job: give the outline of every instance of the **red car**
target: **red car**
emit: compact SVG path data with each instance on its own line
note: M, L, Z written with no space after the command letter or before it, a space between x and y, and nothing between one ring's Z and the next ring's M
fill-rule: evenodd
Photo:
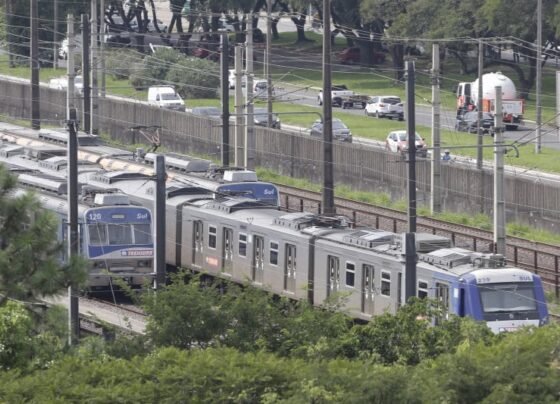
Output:
M337 55L338 60L342 64L356 64L360 63L360 47L351 47L350 48L346 48ZM376 64L381 64L385 62L385 54L381 52L374 52L373 63Z

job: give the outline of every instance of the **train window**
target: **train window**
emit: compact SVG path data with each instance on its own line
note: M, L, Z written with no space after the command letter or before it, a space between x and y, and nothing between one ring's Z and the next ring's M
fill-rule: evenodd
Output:
M243 233L239 233L239 256L246 257L247 251L247 235Z
M119 245L132 244L132 229L130 224L108 224L108 239L110 245Z
M106 224L95 223L97 224L92 224L88 225L89 241L90 245L97 245L95 246L104 245L108 245L107 241Z
M209 248L211 248L215 249L217 244L217 230L215 226L209 226L208 229L208 244Z
M277 242L272 242L271 240L270 245L270 258L269 260L271 265L278 265L278 250L279 246Z
M355 264L351 262L346 262L346 286L350 287L354 287L355 283Z
M428 283L420 280L418 283L417 294L418 298L423 299L428 297Z
M381 294L385 296L390 296L391 294L391 274L388 272L382 271L381 278Z
M151 224L133 224L134 240L134 244L149 244L152 242L151 231Z

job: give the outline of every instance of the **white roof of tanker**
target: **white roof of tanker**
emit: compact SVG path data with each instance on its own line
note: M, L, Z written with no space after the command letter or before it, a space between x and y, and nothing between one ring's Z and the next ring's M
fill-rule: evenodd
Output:
M502 100L508 100L517 99L516 87L512 80L500 72L493 73L487 73L483 75L482 83L483 85L483 99L495 99L495 87L499 85L502 89ZM478 79L476 79L471 86L471 92L474 99L478 98Z

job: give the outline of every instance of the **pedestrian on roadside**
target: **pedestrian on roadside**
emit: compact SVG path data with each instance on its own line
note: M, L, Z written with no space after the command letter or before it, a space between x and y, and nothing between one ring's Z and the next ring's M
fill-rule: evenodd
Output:
M450 161L451 159L450 152L449 150L445 150L443 156L442 154L441 160L446 161Z

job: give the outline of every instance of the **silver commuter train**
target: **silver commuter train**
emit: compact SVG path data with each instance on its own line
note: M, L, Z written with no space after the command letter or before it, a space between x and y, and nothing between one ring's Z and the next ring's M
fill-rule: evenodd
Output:
M83 188L78 207L79 252L88 262L88 288L93 290L108 289L113 285L113 279L118 278L123 280L133 287L141 287L152 282L154 277L153 266L154 247L152 233L152 216L150 210L144 207L130 205L128 196L121 193L90 190ZM65 179L34 171L25 171L20 167L6 166L17 175L19 188L15 195L31 190L35 192L42 206L55 214L58 221L57 236L60 241L67 242L67 228L68 204L66 196L67 188ZM67 258L66 249L63 259Z

